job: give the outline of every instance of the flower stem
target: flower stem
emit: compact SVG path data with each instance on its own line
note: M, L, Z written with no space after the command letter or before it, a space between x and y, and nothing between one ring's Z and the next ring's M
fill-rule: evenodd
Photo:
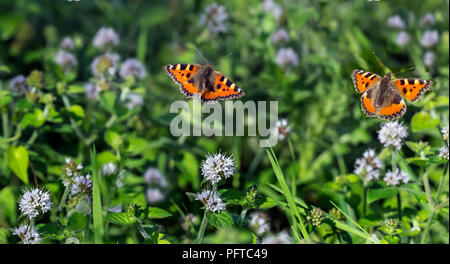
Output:
M402 218L402 206L401 195L400 190L397 194L397 201L398 217L400 221Z
M364 185L363 201L363 216L365 216L367 212L367 200L368 186Z
M66 186L62 197L59 204L58 209L58 211L61 211L65 206L65 202L68 196L69 192L69 186L70 185Z
M6 139L9 137L9 133L8 120L8 116L6 112L3 112L2 115L2 122L3 134L3 138Z
M442 203L437 206L436 207L432 198L431 192L427 175L425 173L423 177L424 179L424 185L428 200L429 200L430 208L430 212L428 220L422 237L421 242L423 244L426 242L430 229L433 218L436 211L443 207L447 202L448 204L448 199ZM445 184L446 176L448 168L448 161L445 165L442 177L441 178L437 193L435 198L436 202L438 202L438 198L442 189L443 185Z
M443 187L445 185L447 170L448 170L449 162L446 162L444 166L443 176L442 174L437 192L435 198L436 203L440 202L439 201L439 197Z
M77 124L75 120L74 120L70 117L69 117L71 125L75 131L75 132L80 139L85 143L86 143L86 139L81 130ZM67 110L69 110L71 106L68 97L64 95L61 96L61 97L65 107L66 107Z
M425 228L424 233L421 240L421 244L425 244L430 228L435 211L434 208L431 208L431 211Z
M207 224L207 220L206 213L207 215L207 210L205 210L201 224L199 230L197 237L197 243L200 244L202 243L203 239Z
M138 225L138 229L141 235L143 236L144 240L146 240L150 239L150 235L146 232L142 224L143 223L139 223Z

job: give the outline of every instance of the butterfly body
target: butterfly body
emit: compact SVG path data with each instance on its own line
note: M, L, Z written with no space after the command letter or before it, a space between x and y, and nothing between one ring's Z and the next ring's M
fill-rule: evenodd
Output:
M432 81L416 79L391 79L391 73L388 73L383 77L373 73L361 70L353 70L352 79L356 90L358 93L362 93L361 100L361 106L363 111L367 117L378 117L378 118L390 121L401 117L406 111L406 104L404 98L412 102L417 102L425 92L431 89Z
M188 98L190 98L199 93L201 100L205 103L212 103L221 100L234 99L239 98L245 95L244 91L220 72L213 69L211 64L204 65L194 64L171 64L164 67L166 74L170 76L174 81L180 85L181 92Z

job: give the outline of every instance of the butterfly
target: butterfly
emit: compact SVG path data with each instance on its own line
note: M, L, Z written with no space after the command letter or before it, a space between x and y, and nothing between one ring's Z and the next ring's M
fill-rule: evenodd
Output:
M171 77L173 81L179 84L181 92L188 98L190 98L199 93L201 100L205 103L212 103L220 100L235 99L241 98L245 95L244 91L241 89L233 82L220 72L213 69L212 65L208 63L207 65L191 64L172 64L164 66L164 69L167 75Z
M357 69L352 72L352 79L357 93L363 93L361 97L361 108L368 118L377 116L378 118L390 121L400 118L406 111L406 105L403 97L412 102L418 101L426 91L430 90L433 82L429 80L413 79L414 78L404 79L391 79L391 73L388 73L383 77L373 73Z

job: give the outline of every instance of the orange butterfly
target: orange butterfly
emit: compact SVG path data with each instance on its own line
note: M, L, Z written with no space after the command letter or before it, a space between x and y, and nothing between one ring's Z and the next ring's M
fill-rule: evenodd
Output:
M417 102L425 92L431 89L432 81L428 80L414 79L391 79L391 73L387 73L383 78L376 74L362 70L355 69L352 74L352 78L356 91L363 94L361 98L361 106L363 111L367 117L372 117L377 116L378 118L390 121L401 117L406 111L406 105L403 97L412 102Z
M201 100L205 103L212 103L220 100L235 99L240 98L245 95L244 91L220 72L213 69L211 64L204 65L194 64L172 64L164 66L165 73L170 76L174 81L180 85L180 90L187 98L191 98L195 94L200 94Z

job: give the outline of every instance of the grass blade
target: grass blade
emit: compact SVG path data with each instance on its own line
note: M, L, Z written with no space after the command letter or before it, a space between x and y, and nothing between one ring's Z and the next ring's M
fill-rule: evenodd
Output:
M97 168L96 159L96 151L94 146L91 152L90 151L93 182L93 214L94 236L94 242L97 244L101 244L103 241L104 230L103 219L103 213L102 208L101 195L100 182Z
M268 148L270 149L266 149L270 162L273 168L274 172L282 190L283 195L288 203L290 213L295 226L299 226L298 227L304 239L308 240L309 236L303 224L302 220L295 204L295 201L286 182L285 178L277 159L274 152L272 148ZM294 228L294 235L296 235L298 240L298 235ZM298 224L297 222L298 219Z

